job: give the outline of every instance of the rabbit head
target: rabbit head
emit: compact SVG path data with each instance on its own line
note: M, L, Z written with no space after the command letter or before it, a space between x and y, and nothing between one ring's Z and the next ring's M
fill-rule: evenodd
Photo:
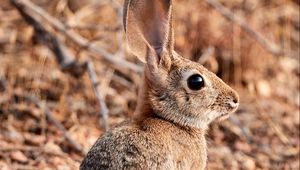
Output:
M231 113L237 109L239 100L237 93L214 74L198 63L186 59L178 54L174 50L174 38L172 18L172 0L125 0L124 11L124 23L127 43L132 53L145 63L144 77L145 77L143 96L146 96L141 100L147 100L147 102L143 101L137 101L147 103L154 114L167 120L183 126L201 128L206 128L212 121L224 119Z

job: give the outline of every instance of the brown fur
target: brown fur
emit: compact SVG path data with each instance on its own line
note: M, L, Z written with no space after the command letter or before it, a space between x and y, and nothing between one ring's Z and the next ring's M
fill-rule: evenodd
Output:
M206 166L201 162L206 162L206 145L198 145L201 144L205 144L204 133L202 130L186 129L164 120L160 118L148 118L138 123L131 121L125 122L107 133L97 141L93 148L88 154L80 168L83 169L144 169L202 169Z
M206 149L205 132L209 124L214 121L222 119L237 109L238 105L238 94L215 75L207 70L201 65L186 59L182 57L173 51L172 2L171 0L126 0L124 4L124 19L127 42L132 52L145 62L145 69L138 99L138 105L134 117L130 120L126 121L109 131L96 142L82 162L80 169L204 169L206 165ZM205 86L200 90L196 91L190 90L187 86L187 78L193 74L199 74L204 78Z

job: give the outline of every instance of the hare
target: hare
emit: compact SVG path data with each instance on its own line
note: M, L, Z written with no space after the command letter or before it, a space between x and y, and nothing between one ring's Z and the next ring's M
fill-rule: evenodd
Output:
M125 0L124 7L124 24L127 43L132 53L145 63L143 78L143 82L139 91L138 102L136 110L132 118L124 122L107 132L100 138L95 143L86 156L81 164L80 169L90 169L94 170L99 169L167 169L205 169L207 158L205 134L209 124L212 122L225 119L228 115L236 110L239 104L238 94L215 75L198 63L185 59L174 51L174 37L172 19L172 0Z

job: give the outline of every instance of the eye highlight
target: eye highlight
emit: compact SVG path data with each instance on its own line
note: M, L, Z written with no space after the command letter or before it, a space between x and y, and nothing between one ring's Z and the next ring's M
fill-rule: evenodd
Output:
M197 74L194 74L187 79L187 83L188 87L192 90L199 90L203 88L205 84L204 81L203 77L201 75Z

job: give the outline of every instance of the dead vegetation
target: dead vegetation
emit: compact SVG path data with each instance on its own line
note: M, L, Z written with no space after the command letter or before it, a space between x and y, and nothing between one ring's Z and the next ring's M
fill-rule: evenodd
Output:
M0 6L0 169L77 169L83 156L99 136L103 133L104 127L111 127L132 114L135 107L138 87L142 65L136 58L128 53L124 42L122 20L122 1L114 0L32 0L4 0ZM241 103L239 110L226 121L212 126L207 136L209 143L209 156L208 169L299 169L299 73L299 51L300 37L299 1L293 0L262 1L258 0L175 0L176 49L183 55L203 64L233 86L240 93ZM105 120L106 110L109 116Z

